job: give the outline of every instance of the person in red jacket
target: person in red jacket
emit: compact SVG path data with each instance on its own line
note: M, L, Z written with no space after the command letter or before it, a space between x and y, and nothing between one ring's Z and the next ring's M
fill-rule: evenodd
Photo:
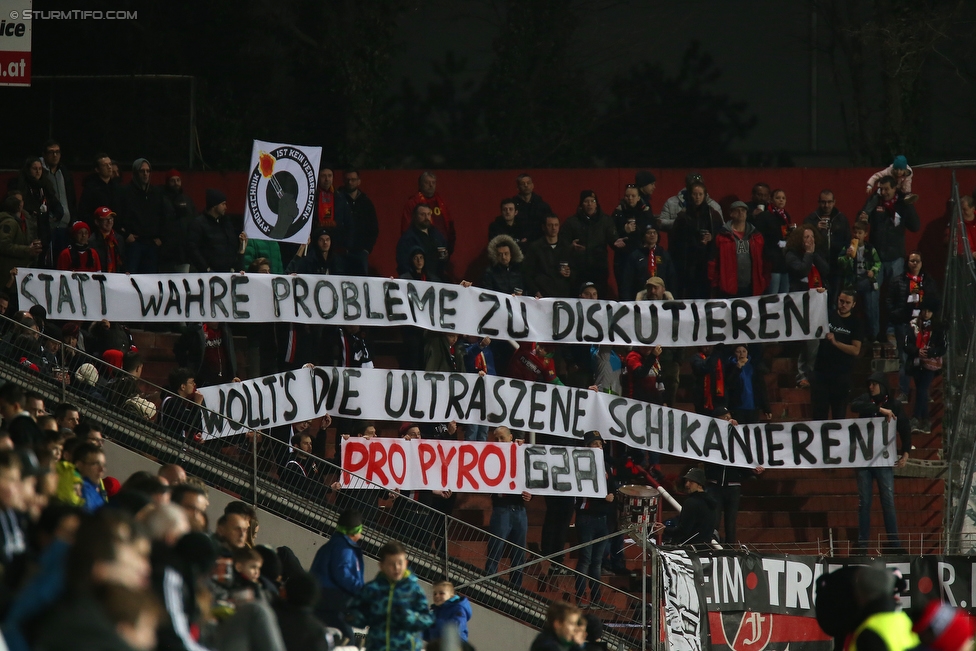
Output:
M420 176L418 182L418 191L408 199L403 209L401 220L401 234L409 229L413 221L413 210L419 204L425 204L432 210L431 223L447 240L448 255L453 254L456 240L456 234L453 219L445 202L436 191L436 177L432 172L424 171Z
M723 298L762 295L766 287L766 279L763 273L762 256L764 241L762 236L754 226L747 221L748 206L743 201L735 201L730 208L731 221L725 224L716 237L715 256L709 263L709 279L716 297Z
M102 271L101 261L97 252L89 246L89 239L91 234L89 225L82 221L76 221L71 228L74 239L74 243L62 250L58 258L57 269L63 271L98 272Z
M564 385L556 375L554 363L552 357L540 343L522 342L511 358L508 367L507 377L529 381L552 383L559 385Z

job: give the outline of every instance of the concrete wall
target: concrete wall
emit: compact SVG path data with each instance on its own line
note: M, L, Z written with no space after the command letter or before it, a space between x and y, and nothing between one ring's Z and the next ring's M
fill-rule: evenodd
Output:
M537 632L520 623L477 605L473 605L473 616L469 624L469 638L474 647L485 649L502 648L514 651L528 649ZM260 523L258 542L275 547L290 546L305 568L309 567L317 550L327 539L309 531L268 512L260 511L259 517ZM147 471L155 474L159 468L158 464L138 454L107 441L104 447L107 460L107 474L123 481L134 472ZM234 498L215 489L210 490L209 522L214 523L222 514L225 507ZM375 559L366 558L366 579L376 574L378 568ZM431 585L422 583L429 600L431 593Z

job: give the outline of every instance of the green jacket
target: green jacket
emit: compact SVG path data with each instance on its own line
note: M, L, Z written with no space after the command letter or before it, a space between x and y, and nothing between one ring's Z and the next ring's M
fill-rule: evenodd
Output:
M243 269L247 270L252 262L256 259L264 257L270 261L271 269L271 274L284 274L284 268L280 252L280 247L277 241L265 240L261 240L253 238L249 238L243 256Z
M365 584L362 590L351 602L348 608L350 624L359 627L369 627L365 643L365 651L419 651L423 646L422 633L433 625L434 617L429 611L425 595L416 578L408 570L401 579L392 584L383 573L377 574L376 578Z
M857 268L856 259L848 256L845 249L844 254L838 257L837 261L842 287L847 288L851 288L855 287L857 280ZM865 272L869 271L873 271L873 278L877 284L880 282L879 276L881 268L881 260L876 248L869 243L864 243L864 262Z

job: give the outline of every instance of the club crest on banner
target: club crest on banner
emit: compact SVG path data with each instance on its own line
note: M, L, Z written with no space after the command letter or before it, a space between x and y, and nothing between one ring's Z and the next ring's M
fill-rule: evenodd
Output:
M308 239L315 207L317 174L321 155L321 148L254 141L247 188L245 232L249 238L304 243Z
M723 632L731 648L735 651L762 651L767 648L772 637L773 615L756 612L743 612L736 623L734 614L724 614L722 618Z

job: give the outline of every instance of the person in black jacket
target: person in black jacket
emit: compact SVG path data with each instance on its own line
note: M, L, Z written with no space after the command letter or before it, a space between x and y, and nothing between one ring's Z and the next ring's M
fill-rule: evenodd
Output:
M159 271L183 273L190 272L189 256L186 247L190 227L197 215L192 199L188 196L182 187L182 176L178 170L172 168L166 175L166 183L162 189L163 199L165 203L165 219L160 228Z
M905 231L918 232L920 228L920 218L913 205L906 203L903 196L897 189L897 182L892 176L886 176L879 181L878 189L868 200L857 219L867 219L870 224L872 242L879 254L882 264L882 270L880 282L882 286L882 299L885 300L891 289L891 281L901 276L905 269ZM895 329L889 325L887 331L893 334Z
M182 335L174 346L174 354L179 365L187 368L192 372L198 386L207 386L240 381L237 375L237 362L232 331L229 323L212 322L191 325Z
M577 279L577 255L568 241L560 236L561 223L556 215L548 215L544 220L544 235L530 243L525 250L525 261L523 267L523 273L529 294L538 297L570 297L574 295L574 288L578 286Z
M639 191L635 184L630 184L626 186L622 200L612 215L618 238L625 242L624 247L614 248L614 275L618 288L618 295L621 300L633 300L633 296L636 292L630 284L628 264L632 255L644 245L644 235L646 227L654 225L654 217L649 207L641 202Z
M688 495L674 525L666 530L667 542L674 545L691 546L700 549L707 549L715 535L717 505L714 499L704 491L708 482L705 471L697 467L692 467L683 477Z
M361 181L359 171L347 168L344 172L344 187L340 192L349 208L350 216L344 228L341 245L345 248L346 269L349 274L363 276L368 275L368 258L374 247L379 235L379 226L375 206L369 197L359 189Z
M637 295L651 277L661 277L666 287L675 287L677 283L675 266L668 251L659 245L659 233L653 222L648 222L644 227L641 246L632 252L628 260L623 282L620 286L619 293L621 300L635 300Z
M315 579L308 573L303 571L291 574L283 587L283 598L273 606L287 651L328 651L332 648L325 625L313 614L313 607L318 598L319 591Z
M784 263L789 280L789 292L803 292L813 289L823 292L829 279L829 265L817 251L818 243L821 237L817 229L805 223L792 231L788 237L785 248ZM820 340L814 338L803 342L797 362L797 387L808 389L811 385L810 380L813 375L813 365L817 355Z
M301 246L295 256L286 268L286 273L329 275L343 274L345 270L344 260L333 248L332 231L316 227L311 233L310 242Z
M716 528L720 517L724 517L724 537L722 541L727 544L735 544L737 540L736 526L741 494L741 485L743 481L761 475L765 470L763 466L758 466L754 468L743 468L710 463L706 463L704 469L708 483L705 489L706 493L714 499L717 505ZM737 426L738 422L726 408L720 408L715 411L714 417L730 422L733 426ZM739 356L739 349L745 346L738 346L735 351Z
M553 213L551 208L540 195L534 193L534 182L529 174L523 173L517 177L517 184L518 194L513 198L520 221L526 225L525 232L530 242L542 235L546 218Z
M912 320L904 345L908 360L906 364L907 374L914 379L916 390L915 404L911 425L912 431L931 433L931 424L929 420L929 389L934 378L941 372L942 360L947 348L945 329L942 324L936 317L940 307L938 298L931 294L921 303L919 316Z
M507 294L524 294L525 282L521 269L523 255L518 245L511 236L503 234L495 237L488 243L487 252L491 266L486 270L481 286L487 289Z
M491 240L497 236L502 234L510 236L514 240L522 247L529 242L529 236L525 224L519 217L514 198L506 198L501 200L500 205L500 214L489 224L488 231L488 239Z
M900 363L899 376L899 390L896 398L907 403L910 386L909 377L906 371L907 358L904 344L909 333L911 321L919 316L921 303L928 297L935 297L939 295L937 284L931 274L924 271L922 253L913 250L908 256L906 272L892 280L887 300L889 327L894 329L894 336L889 336L889 343L893 338L898 350Z
M120 184L118 179L113 176L111 157L105 153L99 153L95 155L94 166L94 171L83 180L82 191L78 204L78 217L88 221L94 227L95 225L93 221L96 210L101 207L107 207L113 212L117 212L119 207Z
M167 211L168 205L165 201L161 189L151 184L152 165L144 158L139 158L134 161L132 182L120 190L117 230L126 239L126 268L131 273L156 273L158 266L159 248L161 244L162 225L168 218Z
M219 272L233 272L242 268L242 258L246 243L246 235L232 223L226 214L227 210L226 195L219 190L206 189L206 210L194 220L189 229L188 244L191 264L201 273L210 271Z
M605 537L610 533L609 526L610 517L615 509L614 501L615 487L611 485L611 474L605 470L608 484L606 498L577 498L576 511L576 527L579 544L591 543L578 551L577 577L575 587L578 604L581 608L586 589L586 577L589 576L590 598L590 608L613 609L612 605L602 602L600 598L600 581L603 559L609 542ZM602 449L604 442L601 435L598 431L585 432L583 440L586 447ZM609 461L608 454L604 461Z
M884 522L890 545L896 550L892 553L905 553L898 537L894 498L894 468L904 467L908 460L911 448L911 428L901 402L890 397L887 379L883 372L872 373L868 380L868 392L863 394L852 402L851 407L861 418L882 417L895 424L899 439L899 456L893 467L889 465L879 465L856 469L859 497L859 522L858 545L861 550L866 549L870 533L872 497L872 482L877 481Z
M671 237L669 241L669 252L677 267L677 275L679 280L678 295L682 298L710 298L711 288L708 278L708 263L714 256L715 247L714 238L723 227L722 214L709 204L706 187L701 181L693 181L688 190L689 200L685 208L678 213L673 223Z

